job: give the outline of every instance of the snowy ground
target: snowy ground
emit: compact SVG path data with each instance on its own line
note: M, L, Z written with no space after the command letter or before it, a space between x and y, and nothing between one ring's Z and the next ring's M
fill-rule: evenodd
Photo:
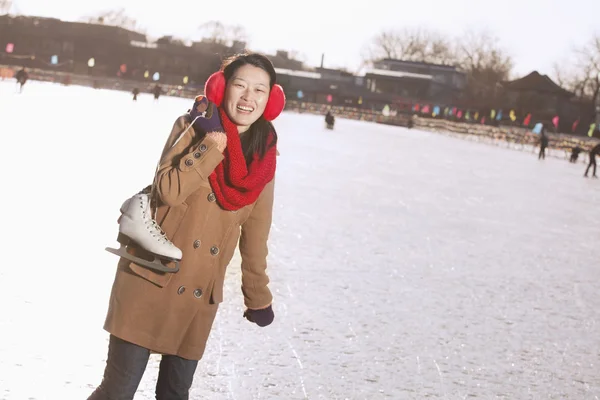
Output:
M582 178L584 166L550 158L540 163L534 154L457 140L442 135L340 119L335 131L324 131L321 117L285 113L276 122L280 137L275 217L270 244L270 273L275 299L276 321L263 330L243 319L238 256L230 266L225 298L194 383L191 399L466 399L600 399L600 181ZM118 208L124 199L150 182L163 142L176 116L188 109L190 100L162 98L156 105L148 94L136 103L125 93L29 82L22 95L15 95L13 81L0 83L1 197L4 228L0 279L0 400L85 399L101 380L107 348L107 334L101 330L117 259L103 248L116 242ZM153 356L135 399L152 399L157 372L158 356Z

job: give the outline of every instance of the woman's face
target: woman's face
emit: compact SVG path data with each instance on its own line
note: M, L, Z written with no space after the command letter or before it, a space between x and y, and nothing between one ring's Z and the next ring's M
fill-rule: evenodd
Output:
M245 132L264 112L269 97L270 87L270 79L268 73L260 68L247 64L238 68L227 82L223 103L226 114L238 128L239 133Z

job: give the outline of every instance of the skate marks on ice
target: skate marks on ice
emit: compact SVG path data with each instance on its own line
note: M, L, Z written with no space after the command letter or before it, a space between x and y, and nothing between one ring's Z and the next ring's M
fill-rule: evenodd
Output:
M296 360L300 369L298 376L300 380L300 384L305 398L308 398L308 396L304 382L304 377L303 373L304 368L301 361L299 356L298 355L291 342L291 341L288 340L288 345Z
M275 122L280 139L274 222L270 242L269 267L276 316L273 325L263 329L244 320L238 254L229 267L224 297L205 355L198 368L190 399L365 399L480 398L485 399L560 398L595 399L600 393L597 321L600 316L600 272L596 266L600 221L598 184L581 178L581 168L556 159L539 162L530 154L471 143L424 132L344 120L325 133L321 117L285 113ZM46 130L4 137L7 148L19 148L25 135L50 154L42 170L37 163L24 163L20 154L2 159L4 171L20 165L20 175L8 175L5 182L16 187L26 178L37 185L23 187L20 199L3 198L13 251L6 255L9 264L20 268L2 270L0 300L7 305L0 320L0 399L84 399L100 381L106 357L107 337L101 329L117 260L103 249L116 238L118 208L124 199L148 184L174 116L189 108L189 100L162 98L159 104L130 101L129 94L39 85L49 91L39 96L61 100L42 109ZM1 131L23 130L18 121L27 120L35 82L21 98L13 100L0 93L3 109L16 118L0 120ZM143 116L121 126L102 118L82 133L84 105L94 101L101 110L112 110L120 118L129 115ZM153 354L136 399L153 399L160 357ZM90 178L73 187L61 171L74 165L83 166ZM52 236L34 237L23 216L52 227ZM63 143L80 141L94 148L94 153L68 154ZM60 262L50 267L29 253L57 256ZM45 198L44 208L39 206L39 193L61 193ZM63 124L74 113L73 127ZM31 385L31 376L40 377L39 384ZM129 175L123 178L122 165L127 165ZM65 257L65 239L71 252Z
M324 231L305 229L305 223L298 224L301 239L279 240L278 246L316 255L302 261L303 279L312 273L345 289L341 293L329 285L327 298L336 300L327 308L341 308L333 320L362 321L367 328L362 337L362 348L374 357L362 363L364 370L385 371L381 361L393 360L390 366L403 379L378 378L381 385L402 398L445 397L518 398L523 392L537 397L560 396L590 397L597 396L599 381L593 372L598 362L598 342L593 336L593 325L598 316L598 299L593 296L599 278L590 244L600 236L600 212L592 205L600 199L599 193L580 178L580 170L556 159L542 165L530 155L454 141L424 133L421 141L415 139L419 131L405 132L378 129L377 137L387 144L368 167L386 178L388 185L375 183L379 178L364 173L362 159L375 148L363 142L375 142L373 135L363 139L358 123L343 121L348 127L334 144L330 134L316 138L308 128L302 140L322 145L322 151L307 161L326 167L297 168L306 153L286 147L282 138L282 153L300 154L282 167L293 179L278 183L281 192L302 192L302 198L289 198L280 210L294 209L297 214L308 212ZM323 287L308 285L301 290L303 299L323 299ZM419 381L409 367L418 355L424 364ZM279 216L278 227L285 233L294 223ZM359 395L378 397L376 386L364 389ZM357 148L352 160L339 155L348 153L343 144ZM316 162L326 158L335 159L337 163ZM368 336L376 334L379 340L371 343ZM398 160L395 168L389 168L390 160ZM395 326L388 333L386 323ZM586 352L584 342L593 350ZM325 193L344 194L328 197Z
M291 340L287 339L287 343L299 367L299 371L297 375L300 381L301 388L305 398L308 398L304 381L304 367L300 358L296 350L293 345ZM281 305L284 311L283 313L284 321L289 319L288 307L285 302L285 296L282 300ZM288 298L294 298L293 292L289 284L286 284ZM295 323L291 317L288 321L291 321L292 326L292 330L296 335L298 331L296 327ZM277 262L274 264L282 264Z
M275 299L274 307L276 314L275 321L269 328L260 328L242 318L244 308L240 289L241 277L239 267L241 260L237 251L227 274L226 286L224 292L225 301L220 305L219 313L209 340L204 358L199 365L192 391L200 398L223 399L268 399L283 398L298 399L319 398L310 396L305 385L303 355L296 343L299 333L297 328L290 319L288 301L291 289L282 285L280 292L275 284L273 288ZM274 271L279 264L276 255L272 252L270 268ZM276 279L276 273L270 277Z

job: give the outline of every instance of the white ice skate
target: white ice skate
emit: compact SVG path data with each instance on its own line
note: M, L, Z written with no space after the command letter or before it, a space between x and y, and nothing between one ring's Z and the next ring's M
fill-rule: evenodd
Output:
M182 251L171 242L155 220L152 218L149 197L146 193L138 193L124 202L120 210L122 214L119 220L119 234L117 240L121 245L119 249L115 249L107 247L106 250L121 257L125 258L147 268L153 269L162 272L177 272L179 269L179 261L182 257ZM146 260L135 256L126 251L126 247L132 242L155 256L153 261ZM160 260L175 262L175 268L166 267Z
M124 202L120 209L122 214L119 220L119 234L117 240L120 244L120 249L106 248L107 251L134 262L139 265L154 270L173 273L179 271L179 262L182 257L182 251L169 240L159 225L152 217L149 195L142 191ZM183 132L173 131L167 139L161 156L161 160L170 149L191 129L198 118L206 116L206 112L193 119ZM135 256L127 252L127 248L132 242L154 256L153 262ZM167 267L160 260L176 263L174 268ZM160 161L155 168L158 172Z

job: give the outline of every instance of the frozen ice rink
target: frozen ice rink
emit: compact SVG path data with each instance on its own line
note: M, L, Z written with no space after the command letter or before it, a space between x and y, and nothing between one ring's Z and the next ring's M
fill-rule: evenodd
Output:
M340 119L334 131L325 131L322 117L287 113L274 122L280 137L274 221L270 241L269 267L276 317L273 325L262 329L244 320L238 254L229 267L225 295L203 360L199 364L190 398L215 400L378 399L600 399L600 180L583 179L584 165L551 158L539 162L534 154L459 140L432 133ZM3 265L0 269L0 400L83 400L100 383L106 359L108 335L102 328L117 259L103 248L116 245L117 219L122 201L151 182L158 155L176 117L190 108L191 100L162 97L157 103L146 93L135 104L128 93L29 82L18 96L14 80L0 83L1 196ZM159 356L153 355L135 399L153 399Z

